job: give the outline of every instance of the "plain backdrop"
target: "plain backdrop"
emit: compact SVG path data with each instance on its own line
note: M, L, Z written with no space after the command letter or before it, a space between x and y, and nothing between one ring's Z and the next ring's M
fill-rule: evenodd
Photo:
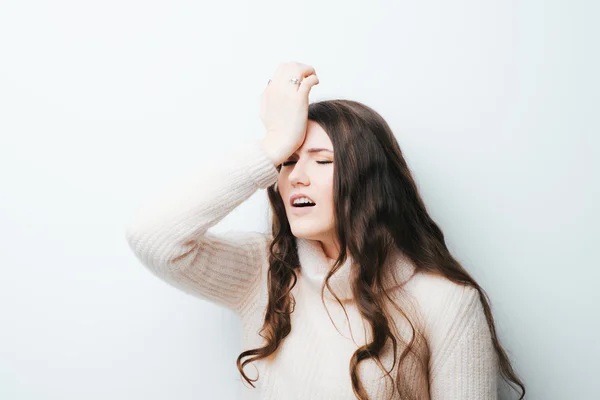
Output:
M125 241L125 226L138 207L179 175L224 152L237 141L262 138L263 126L258 115L261 93L279 62L296 61L315 66L320 80L309 100L345 98L361 101L379 111L393 129L430 212L445 234L448 247L489 294L500 339L533 400L590 400L599 398L600 261L599 58L599 2L531 0L383 1L158 1L110 0L101 2L2 0L0 12L0 400L85 400L236 399L242 381L234 362L241 351L239 323L233 313L179 291L156 278L137 260ZM261 189L213 228L217 231L236 229L269 230L267 194ZM517 398L504 386L502 399Z

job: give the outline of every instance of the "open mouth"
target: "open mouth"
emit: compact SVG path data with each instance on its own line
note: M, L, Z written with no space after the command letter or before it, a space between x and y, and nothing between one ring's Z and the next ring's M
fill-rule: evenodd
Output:
M289 203L291 207L298 208L314 207L316 204L309 196L303 193L298 193L293 195L292 195Z
M308 207L312 207L316 205L315 203L301 203L297 204L293 204L292 206L298 208Z

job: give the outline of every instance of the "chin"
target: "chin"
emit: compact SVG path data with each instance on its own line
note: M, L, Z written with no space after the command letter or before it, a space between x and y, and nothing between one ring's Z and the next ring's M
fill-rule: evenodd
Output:
M321 230L308 229L306 230L298 228L294 229L292 226L291 230L293 235L297 238L301 238L305 239L319 241L320 239L321 241L324 236L323 231Z
M315 240L313 235L309 233L307 233L300 231L300 232L292 230L292 234L297 238L301 238L306 239Z
M295 228L295 230L293 226L291 228L292 233L296 238L300 238L314 240L319 236L319 232L315 232L315 231L311 229L309 230L299 228Z

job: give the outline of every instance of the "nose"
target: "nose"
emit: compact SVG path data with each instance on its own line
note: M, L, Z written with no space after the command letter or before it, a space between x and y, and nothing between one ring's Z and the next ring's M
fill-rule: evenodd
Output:
M293 165L293 169L290 173L288 177L289 181L292 186L295 186L299 184L303 184L305 185L309 184L309 181L304 164L299 160Z

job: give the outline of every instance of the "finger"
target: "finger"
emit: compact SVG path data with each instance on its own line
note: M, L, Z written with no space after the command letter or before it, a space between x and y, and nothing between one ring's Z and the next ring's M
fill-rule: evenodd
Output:
M300 82L298 86L297 87L299 91L301 83L306 77L308 77L312 75L316 75L316 71L315 70L312 66L305 64L295 62L291 62L293 63L290 63L290 68L296 72L296 76L295 74L294 77L298 78Z
M287 74L292 74L299 78L303 78L311 75L316 73L314 68L310 65L305 64L296 62L291 62L284 64L282 70L286 70Z
M300 77L304 78L314 74L316 74L314 67L304 64L298 64L297 66Z
M305 64L294 62L288 62L286 63L281 63L276 70L273 79L274 83L280 83L284 84L284 87L295 90L299 90L299 85L304 78L311 75L316 73L314 67ZM294 85L291 79L296 78L300 82Z
M297 62L287 62L283 63L280 63L277 68L274 74L276 76L281 76L285 77L287 75L291 74L295 74L299 78L308 76L315 73L314 67L309 65Z
M319 80L316 74L314 74L307 77L302 80L298 89L299 93L301 91L306 93L307 92L315 85L319 83Z

